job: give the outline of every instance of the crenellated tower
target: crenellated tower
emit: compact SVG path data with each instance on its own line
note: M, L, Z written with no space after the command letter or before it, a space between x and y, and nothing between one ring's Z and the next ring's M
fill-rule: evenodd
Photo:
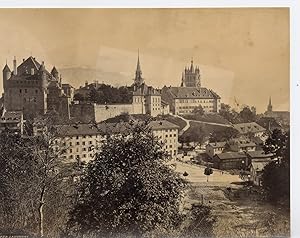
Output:
M185 67L185 69L182 75L182 80L181 87L195 87L200 88L201 86L201 77L200 70L198 66L194 67L193 62L193 60L191 60L191 64L189 68Z

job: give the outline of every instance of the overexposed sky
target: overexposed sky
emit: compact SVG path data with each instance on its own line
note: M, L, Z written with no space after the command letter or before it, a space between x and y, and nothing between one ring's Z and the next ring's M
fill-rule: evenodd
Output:
M234 98L240 104L254 105L260 113L266 109L269 96L272 96L274 110L289 110L289 8L252 8L198 9L0 9L0 27L1 31L0 46L0 62L4 67L6 58L11 68L13 56L17 56L19 62L24 58L32 55L40 61L44 60L49 70L54 65L63 72L72 70L75 74L63 74L64 81L68 82L77 87L87 81L97 80L116 85L131 84L136 65L137 49L140 48L140 57L143 74L147 84L159 87L172 85L176 86L180 84L181 74L185 66L189 65L192 57L202 71L202 86L214 89L223 98L224 102L234 105ZM90 72L86 76L76 77L79 69ZM2 84L0 84L0 92L2 92Z

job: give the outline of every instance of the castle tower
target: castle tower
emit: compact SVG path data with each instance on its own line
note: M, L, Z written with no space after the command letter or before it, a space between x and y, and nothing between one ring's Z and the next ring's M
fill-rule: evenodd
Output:
M201 86L201 79L200 70L198 66L194 67L193 60L192 58L190 67L188 68L185 67L185 69L183 73L182 80L182 84L181 82L182 87L195 87L200 88Z
M269 99L269 103L267 109L268 112L272 112L272 107L271 96Z
M139 55L139 51L138 50L138 55L137 66L135 74L134 84L137 86L139 86L144 83L144 79L142 77L142 73L140 65Z
M10 69L7 64L7 62L3 69L3 86L4 92L5 92L7 81L11 76L11 72L12 73Z
M17 75L17 64L16 57L14 57L13 64L13 75Z

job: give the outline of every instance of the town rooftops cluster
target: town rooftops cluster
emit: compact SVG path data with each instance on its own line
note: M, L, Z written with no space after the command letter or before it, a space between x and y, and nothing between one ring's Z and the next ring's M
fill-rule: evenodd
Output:
M266 129L261 126L255 122L250 122L248 123L243 123L235 124L233 125L234 129L238 130L239 132L239 133L243 134L248 133L253 133L264 132Z
M145 122L133 122L109 123L101 122L103 123L92 124L94 123L89 123L87 124L83 123L68 125L60 125L56 127L58 135L63 136L69 136L86 135L109 134L129 133L131 128L136 124L142 124ZM177 129L180 128L176 125L168 121L164 120L160 120L158 121L153 121L149 122L148 126L152 131L159 130Z

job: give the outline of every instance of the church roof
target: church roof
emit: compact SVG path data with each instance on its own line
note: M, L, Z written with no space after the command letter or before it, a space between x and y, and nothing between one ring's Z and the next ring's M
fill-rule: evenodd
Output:
M137 96L140 95L160 95L160 92L156 89L151 86L148 86L144 83L143 82L140 86L136 86L135 90L133 91L133 95Z
M170 87L168 88L174 98L182 99L186 98L203 99L211 99L220 98L219 95L218 95L214 92L213 91L203 87L204 88L190 87Z

